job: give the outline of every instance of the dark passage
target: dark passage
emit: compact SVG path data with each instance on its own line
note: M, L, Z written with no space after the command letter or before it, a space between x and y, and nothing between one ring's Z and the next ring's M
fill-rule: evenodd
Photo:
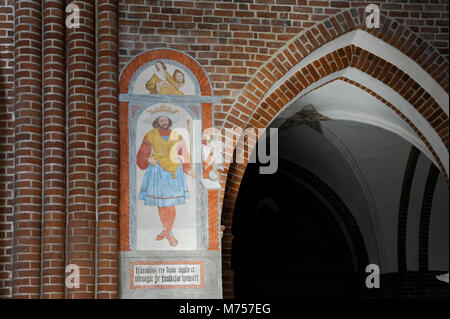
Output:
M259 175L257 164L249 164L241 185L234 214L233 229L232 267L235 272L234 284L235 298L347 298L353 294L352 281L354 269L351 253L341 229L326 205L308 189L284 174L281 169L274 175Z

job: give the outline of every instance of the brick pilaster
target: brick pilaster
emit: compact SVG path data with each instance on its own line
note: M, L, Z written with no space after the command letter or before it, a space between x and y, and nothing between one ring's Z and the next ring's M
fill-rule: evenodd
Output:
M14 216L13 276L13 298L40 298L41 246L42 172L42 100L41 91L42 77L41 54L41 1L35 0L15 0L15 172L14 193L15 197Z
M0 0L0 22L2 25L0 32L0 298L7 298L11 297L12 266L13 224L14 194L13 186L14 180L14 103L14 13L14 1L10 0Z
M74 264L80 266L80 288L73 288L67 289L67 298L95 298L95 278L96 214L96 130L95 95L95 2L91 0L80 0L76 1L70 0L66 4L75 3L80 7L80 27L67 29L68 105L68 216L67 226L68 230L67 264Z
M65 249L66 197L66 140L65 83L66 79L65 58L65 10L64 1L54 0L43 0L43 31L44 44L43 52L44 56L43 61L43 98L44 160L43 165L44 173L43 178L44 186L43 218L42 257L42 298L65 298Z
M97 298L118 298L118 240L119 236L118 221L119 173L119 135L118 112L118 18L117 12L118 8L117 0L98 0L98 69L97 80L98 86L97 95L98 99L97 114L98 127L97 178L97 212L98 216L97 247Z

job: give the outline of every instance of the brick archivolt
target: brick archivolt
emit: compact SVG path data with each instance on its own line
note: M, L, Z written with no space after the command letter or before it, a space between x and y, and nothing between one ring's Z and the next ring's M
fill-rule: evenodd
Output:
M448 62L433 46L406 27L382 15L380 29L367 29L364 25L364 13L362 9L342 12L301 33L277 51L272 58L262 65L235 100L233 105L226 114L216 114L216 124L224 129L243 128L265 128L286 107L303 96L316 84L328 76L353 69L364 73L389 89L384 92L376 92L375 88L366 86L354 80L341 76L336 76L334 80L338 79L360 88L378 99L395 112L411 127L426 146L443 173L448 176ZM226 188L223 201L223 224L227 226L226 235L230 232L233 211L239 188L248 160L248 156L243 163L235 163L228 165L221 177L221 182ZM393 91L410 105L410 109L425 120L429 132L420 131L412 116L405 115L388 97ZM375 39L390 50L384 52L372 47L363 38ZM431 135L437 137L437 143L428 140ZM252 148L250 144L247 156L251 153ZM371 35L359 37L363 32ZM331 44L335 39L337 46ZM317 54L321 48L321 54Z
M239 127L244 128L264 128L288 105L297 99L316 83L330 75L350 68L363 72L387 87L387 92L377 92L377 98L397 113L417 134L427 147L442 171L447 174L448 168L448 160L445 156L448 152L448 83L442 80L448 79L447 69L448 63L437 57L432 48L428 45L422 55L417 52L419 48L406 50L405 44L398 43L402 36L397 36L395 41L384 36L380 30L377 34L373 30L358 31L371 33L370 37L386 41L386 47L389 47L395 56L388 61L373 53L376 49L371 48L367 50L361 47L368 41L356 40L359 33L348 36L357 29L363 29L355 23L351 29L348 22L353 20L345 13L341 13L343 19L340 26L332 23L334 32L325 29L326 22L300 35L290 42L259 70L238 97L230 110L219 123L225 128ZM419 116L425 119L430 128L428 134L421 132L413 122L414 116L408 117L384 97L390 95L392 90L411 105L411 111L417 112ZM409 32L385 18L386 24L395 26L403 36ZM343 34L338 45L331 46L332 39L339 40L337 29ZM435 142L437 135L440 142L431 144L429 135L435 135L431 139ZM389 53L379 54L388 59ZM422 68L425 61L428 68ZM222 175L224 183L227 176ZM428 63L434 64L433 70ZM335 22L340 19L330 18ZM423 43L417 40L413 43ZM372 90L368 87L365 91ZM320 54L315 53L320 50Z
M347 45L340 45L343 47L360 42L359 47L365 48L368 42L354 37L349 45L348 39L354 30L362 30L368 33L374 38L381 40L386 46L390 46L395 49L380 57L382 59L387 57L394 52L396 56L407 57L415 63L404 62L414 66L411 70L415 72L419 70L418 65L428 77L424 78L429 81L430 77L439 85L427 86L428 90L432 90L431 95L436 96L435 90L439 91L440 97L436 100L447 105L446 112L448 116L448 101L442 93L442 89L448 96L448 62L426 41L418 36L408 28L382 15L380 29L367 29L364 25L364 11L353 9L336 15L299 34L274 54L273 58L262 65L237 98L233 106L228 113L219 117L218 124L228 127L247 123L249 114L256 108L261 98L255 100L252 96L253 91L257 89L261 91L263 95L277 87L276 83L301 62L315 57L315 53L319 48L323 49L331 42L343 36L343 42L347 41ZM232 118L231 114L235 108L247 115L247 120L244 116ZM421 85L426 85L425 81L419 81ZM411 76L417 77L417 73Z

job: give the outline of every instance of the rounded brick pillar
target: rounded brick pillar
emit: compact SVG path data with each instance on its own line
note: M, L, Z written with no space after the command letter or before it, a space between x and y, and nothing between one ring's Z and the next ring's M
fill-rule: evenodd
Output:
M98 53L97 95L98 99L97 114L98 118L97 189L97 210L98 214L97 245L97 298L118 298L118 243L119 233L118 229L119 165L119 137L118 114L118 49L117 0L98 0Z
M66 216L66 140L65 83L66 79L65 60L65 10L64 1L56 0L43 0L43 39L43 86L44 90L43 97L44 160L43 165L44 173L43 177L44 187L43 220L42 255L42 298L65 298L65 242L66 234L65 230Z
M2 30L0 30L0 140L0 248L0 298L11 298L12 270L13 221L14 201L14 190L13 186L14 180L14 111L15 107L14 72L14 4L12 0L0 0L0 21L2 21Z
M95 75L96 71L95 38L95 2L91 0L69 0L67 4L74 3L80 7L80 27L67 29L68 105L68 219L67 226L68 230L67 265L73 264L78 266L80 270L80 288L67 288L67 298L95 298L95 258L96 236L96 126L95 99Z
M41 86L42 82L41 49L41 0L15 0L15 183L14 193L15 197L14 216L13 265L13 298L40 298L41 247L42 171L42 111Z

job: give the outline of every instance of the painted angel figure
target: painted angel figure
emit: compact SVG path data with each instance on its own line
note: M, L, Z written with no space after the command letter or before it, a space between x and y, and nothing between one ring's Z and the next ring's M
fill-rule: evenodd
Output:
M444 274L436 276L436 278L440 281L442 281L448 284L449 282L449 273L445 273L447 274Z
M224 163L224 158L223 154L224 150L224 143L219 140L213 138L209 136L206 136L206 144L202 144L203 158L208 168L212 165L212 169L209 174L209 179L216 181L219 179L218 171L223 170L222 164Z
M165 64L161 61L157 61L155 65L156 69L156 73L152 77L146 84L146 88L150 91L151 94L176 95L185 95L180 89L184 86L185 81L184 74L179 70L174 71L173 76L168 72Z

